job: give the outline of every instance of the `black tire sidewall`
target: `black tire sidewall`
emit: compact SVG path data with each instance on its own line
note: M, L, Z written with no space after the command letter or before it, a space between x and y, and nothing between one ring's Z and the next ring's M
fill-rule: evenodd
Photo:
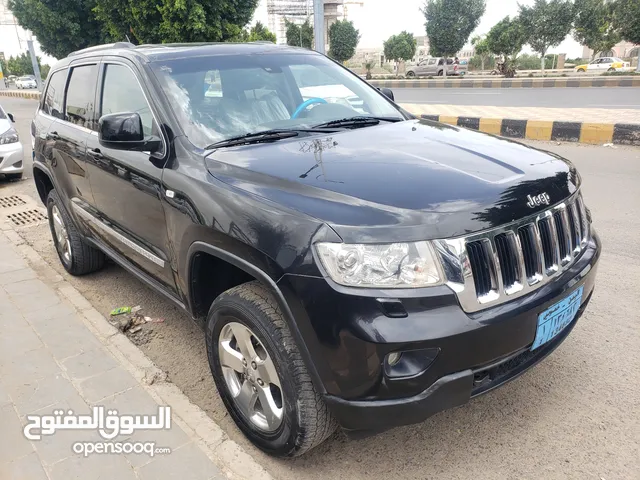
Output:
M69 223L66 213L55 190L51 190L51 191L47 198L47 211L50 230L54 244L54 247L61 263L67 271L71 272L75 255L74 248L71 237L72 232ZM66 262L64 258L60 253L58 241L53 223L54 221L52 213L52 209L54 205L58 208L61 217L69 236L69 241L71 244L71 257L70 262Z
M293 381L294 376L290 369L282 345L277 345L270 331L269 319L262 315L259 309L249 303L238 298L225 298L214 303L208 315L206 334L207 351L209 363L216 386L225 405L237 425L254 444L269 454L280 456L287 456L294 453L300 429L298 420L297 395L297 388ZM219 361L218 350L218 340L222 329L228 322L238 322L250 328L259 339L272 359L276 368L282 388L284 411L282 424L275 432L269 433L258 430L237 408L224 379Z

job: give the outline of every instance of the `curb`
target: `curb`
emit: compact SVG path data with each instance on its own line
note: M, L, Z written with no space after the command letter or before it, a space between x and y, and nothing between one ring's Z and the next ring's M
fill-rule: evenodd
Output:
M640 76L626 76L622 77L601 77L579 78L566 77L558 78L522 78L506 79L502 78L492 79L472 79L468 78L456 79L440 79L396 80L369 80L370 85L379 88L504 88L579 88L602 87L640 87Z
M30 99L39 99L41 95L39 91L30 91L26 92L18 91L0 90L0 96L13 97L23 98Z
M423 115L419 117L425 120L438 122L467 128L504 137L546 141L554 141L575 142L591 144L603 144L610 143L628 145L640 145L640 124L611 124L576 122L546 121L514 119L505 119L436 115Z
M227 478L238 480L273 480L272 476L250 455L238 444L229 438L219 425L212 420L201 408L191 402L187 396L174 384L167 381L166 376L146 355L123 334L109 323L103 315L93 307L83 295L60 275L7 223L0 222L0 235L4 235L27 261L38 277L52 286L60 296L67 300L78 313L83 322L96 338L135 379L146 392L159 403L171 406L172 418L199 447Z

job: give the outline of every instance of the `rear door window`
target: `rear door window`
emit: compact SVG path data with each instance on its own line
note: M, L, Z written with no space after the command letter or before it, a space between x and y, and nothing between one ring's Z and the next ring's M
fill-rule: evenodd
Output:
M76 125L84 127L93 130L97 130L97 123L95 120L95 93L97 81L98 71L97 65L84 65L72 68L67 90L65 114L64 119Z
M67 70L65 69L53 73L49 81L44 97L44 101L42 107L42 111L47 114L59 119L64 119L63 110L64 93L67 75Z

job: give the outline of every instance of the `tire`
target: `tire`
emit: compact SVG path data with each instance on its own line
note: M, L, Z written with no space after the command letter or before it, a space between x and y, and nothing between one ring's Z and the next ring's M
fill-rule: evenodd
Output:
M583 73L587 71L584 69L578 69L577 71Z
M53 188L49 193L47 199L47 209L50 229L55 247L61 262L67 272L76 276L88 274L103 268L105 257L102 251L96 249L85 242L77 230L72 220L63 206L61 201L56 191ZM57 221L54 216L61 220L66 234L66 238L63 245L56 232L56 228L53 223ZM68 257L62 252L71 252Z
M610 68L609 67L608 72L614 72L617 70L614 68Z
M441 71L438 71L437 76L443 76L443 70L439 70Z
M407 78L413 78L417 75L414 74L416 73L412 71L408 71L406 74Z
M209 363L217 388L226 407L239 428L257 447L271 455L281 457L292 457L301 455L321 443L333 433L337 426L321 396L315 389L298 349L275 298L261 283L255 281L232 288L223 293L213 303L207 316L206 343ZM228 347L223 346L223 339L230 338L229 347L235 342L235 347L242 358L238 336L227 336L228 332L248 327L252 344L256 340L255 349L267 355L265 363L271 360L278 378L279 387L270 382L269 389L263 387L262 392L270 392L275 404L280 397L281 421L275 428L259 428L254 417L249 417L235 398L240 398L242 392L238 392L238 385L242 385L241 390L251 381L255 387L261 380L251 378L251 367L257 376L261 370L255 370L255 363L243 361L246 374L242 376L226 367L223 371L220 351ZM234 378L238 380L235 397L230 386ZM230 383L224 373L233 377Z

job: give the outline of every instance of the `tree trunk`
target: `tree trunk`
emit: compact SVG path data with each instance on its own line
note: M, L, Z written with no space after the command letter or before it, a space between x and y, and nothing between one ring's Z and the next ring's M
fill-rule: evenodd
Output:
M485 69L485 60L484 56L481 56L481 70L484 71Z
M545 67L545 62L546 64L545 56L545 52L543 52L541 56L541 72L544 77Z
M638 49L638 63L636 72L639 73L640 73L640 49Z

